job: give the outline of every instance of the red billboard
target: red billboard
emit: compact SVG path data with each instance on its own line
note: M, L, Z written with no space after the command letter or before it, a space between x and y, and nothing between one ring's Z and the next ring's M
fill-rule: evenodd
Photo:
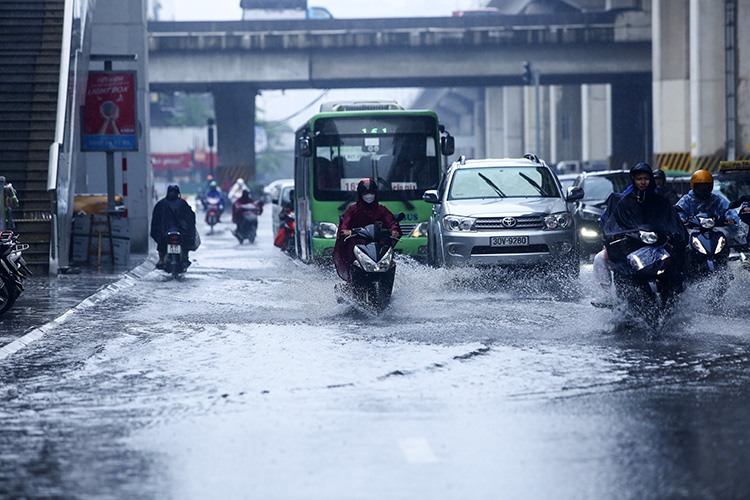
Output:
M82 132L81 147L82 151L138 151L136 107L136 99L137 95L135 71L101 71L99 72L89 72L85 99L82 115Z

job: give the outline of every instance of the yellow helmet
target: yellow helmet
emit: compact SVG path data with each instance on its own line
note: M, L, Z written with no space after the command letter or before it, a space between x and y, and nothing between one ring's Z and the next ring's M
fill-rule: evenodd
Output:
M701 199L705 199L708 198L713 190L714 184L713 176L709 171L701 169L696 171L691 177L691 188L696 196Z

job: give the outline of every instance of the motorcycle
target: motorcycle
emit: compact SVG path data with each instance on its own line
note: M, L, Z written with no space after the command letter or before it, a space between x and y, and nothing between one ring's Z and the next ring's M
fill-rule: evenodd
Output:
M371 224L364 227L352 229L352 234L347 239L355 238L353 247L354 259L349 270L351 278L349 284L337 287L338 297L339 302L350 301L368 311L380 313L387 307L391 299L396 267L394 259L394 246L399 240L392 237L388 229L384 229L378 224ZM400 222L405 216L401 212L395 219Z
M241 245L246 238L250 243L254 243L257 233L258 217L262 212L262 207L255 203L246 203L239 206L240 210L235 219L237 224L237 227L233 234L239 241Z
M281 224L274 240L274 245L290 256L294 256L296 252L294 235L295 231L295 215L293 210L284 210L279 216Z
M10 309L24 289L24 283L32 274L28 267L26 262L22 255L23 251L29 248L29 244L23 244L18 242L18 235L11 231L2 231L0 234L0 316Z
M210 234L214 234L214 226L219 222L220 216L223 210L223 204L221 198L215 197L207 197L205 201L205 206L206 210L205 221L210 227Z
M623 235L610 242L605 243L614 277L613 281L617 295L623 300L628 308L635 316L659 322L671 301L680 290L681 286L674 275L676 271L673 267L672 248L666 238L658 235L654 231L637 230Z
M167 242L167 254L164 263L164 271L172 276L172 278L177 279L184 273L185 273L190 264L189 260L183 255L182 240L182 234L177 231L169 231L166 236Z

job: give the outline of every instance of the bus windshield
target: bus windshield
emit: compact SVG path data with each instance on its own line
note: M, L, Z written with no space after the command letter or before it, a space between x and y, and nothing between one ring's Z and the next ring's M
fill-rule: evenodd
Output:
M439 162L436 119L429 116L402 116L337 117L320 118L314 124L314 189L316 199L334 201L351 199L352 193L361 179L370 177L377 180L380 200L394 200L404 198L420 198L424 190L437 188L439 180Z

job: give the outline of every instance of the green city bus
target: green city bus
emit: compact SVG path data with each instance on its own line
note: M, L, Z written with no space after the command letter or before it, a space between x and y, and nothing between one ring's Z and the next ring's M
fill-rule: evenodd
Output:
M339 220L345 209L357 199L356 187L361 178L377 179L379 190L379 201L395 214L403 212L405 217L401 224L404 235L395 248L397 252L417 258L425 258L427 251L427 225L432 207L421 199L425 190L437 188L442 178L444 161L439 157L453 155L453 138L440 126L435 112L424 110L405 110L395 103L352 103L320 106L322 110L297 130L295 140L295 196L297 257L307 263L327 261L331 259Z

